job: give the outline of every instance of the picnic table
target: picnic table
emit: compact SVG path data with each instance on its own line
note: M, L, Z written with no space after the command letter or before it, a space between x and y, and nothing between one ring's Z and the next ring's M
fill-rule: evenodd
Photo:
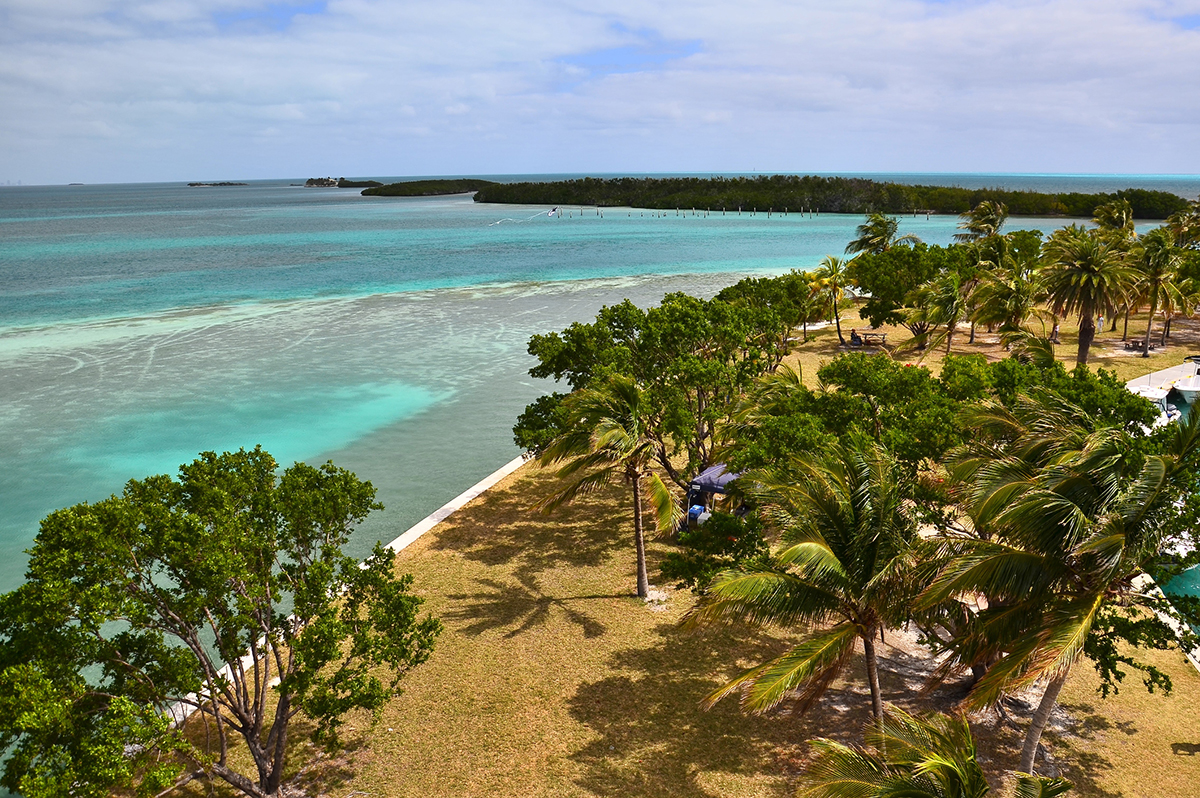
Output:
M1130 340L1125 342L1124 347L1126 350L1141 351L1146 351L1146 342L1143 340ZM1152 351L1156 349L1156 345L1152 343L1149 346L1149 350Z
M875 346L881 346L886 345L886 333L875 333L871 332L857 333L857 331L853 331L850 340L850 347Z

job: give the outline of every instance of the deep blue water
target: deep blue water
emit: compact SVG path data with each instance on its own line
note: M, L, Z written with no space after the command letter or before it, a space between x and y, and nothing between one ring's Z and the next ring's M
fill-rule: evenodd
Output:
M363 198L354 190L292 188L284 179L228 188L189 188L181 184L0 188L0 590L18 585L39 518L57 507L105 497L131 478L172 471L199 452L262 444L282 461L332 459L375 483L388 510L373 516L354 539L355 553L364 554L376 538L388 540L517 454L509 429L521 407L550 387L528 378L527 337L592 317L600 305L627 298L648 305L674 289L708 296L742 276L814 267L825 254L841 254L861 216L675 215L625 209L569 209L562 218L546 216L547 209L475 204L467 196L423 199ZM1197 195L1200 179L953 175L956 183L1052 188L1092 191L1143 185ZM955 217L905 218L900 227L932 243L947 243L955 229ZM910 182L951 182L944 176L890 176ZM1013 219L1012 228L1044 226L1047 222Z

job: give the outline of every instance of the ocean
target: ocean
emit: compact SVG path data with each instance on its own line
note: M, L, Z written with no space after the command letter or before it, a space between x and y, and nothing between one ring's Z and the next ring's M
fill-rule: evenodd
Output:
M709 296L742 277L814 268L825 254L840 254L863 217L850 215L680 214L620 209L568 208L551 218L545 208L475 204L469 197L362 198L356 190L306 189L283 180L209 189L176 184L0 188L0 591L19 585L40 518L57 508L119 492L126 479L173 471L201 451L262 445L282 463L332 461L373 482L385 507L355 532L351 553L363 557L376 540L388 541L517 454L510 427L524 405L553 386L529 377L528 337L592 318L599 307L626 299L649 306L671 290ZM1138 185L1197 197L1200 177L1110 176L894 175L875 177L912 182L1038 187L1091 192ZM945 244L955 232L956 217L901 217L901 232ZM1009 228L1051 229L1055 221L1012 219Z

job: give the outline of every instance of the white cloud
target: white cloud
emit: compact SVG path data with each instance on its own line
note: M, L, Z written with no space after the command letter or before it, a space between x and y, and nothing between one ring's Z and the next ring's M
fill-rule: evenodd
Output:
M1200 115L1200 30L1186 27L1200 12L1200 0L1024 0L941 3L912 0L850 0L837 4L780 0L697 0L685 7L666 2L482 2L398 3L370 0L272 2L185 0L8 0L0 14L0 179L29 182L184 179L200 176L291 177L320 172L359 175L573 171L900 170L1197 172Z

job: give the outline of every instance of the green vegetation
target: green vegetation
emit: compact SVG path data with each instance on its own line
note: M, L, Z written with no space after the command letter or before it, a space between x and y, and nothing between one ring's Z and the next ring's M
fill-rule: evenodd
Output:
M448 195L474 192L499 184L479 179L447 179L443 180L423 180L409 181L371 187L361 192L362 196L384 196L388 197L407 196L429 196Z
M218 455L207 453L181 469L177 480L165 475L129 482L121 496L56 511L43 521L32 552L25 584L0 598L0 747L8 752L0 784L27 797L106 796L133 788L146 796L192 780L221 781L255 798L280 798L291 735L299 715L313 742L337 751L348 712L379 712L399 691L400 676L429 657L440 623L417 615L423 600L410 594L411 578L394 574L394 552L379 545L363 564L341 553L352 528L376 508L374 487L329 463L317 469L297 462L277 477L275 460L259 448ZM251 766L248 774L230 755L235 748ZM185 725L172 724L171 717L191 717Z
M480 186L475 201L532 205L571 205L626 206L663 209L691 208L724 211L811 210L840 213L885 213L898 214L918 212L963 213L986 201L1005 204L1013 214L1025 216L1058 216L1091 217L1098 207L1114 200L1127 200L1136 219L1164 219L1187 208L1187 201L1171 193L1131 188L1111 194L1049 194L999 189L970 189L942 186L915 186L873 181L863 178L774 175L751 178L594 178L542 183L509 183Z

